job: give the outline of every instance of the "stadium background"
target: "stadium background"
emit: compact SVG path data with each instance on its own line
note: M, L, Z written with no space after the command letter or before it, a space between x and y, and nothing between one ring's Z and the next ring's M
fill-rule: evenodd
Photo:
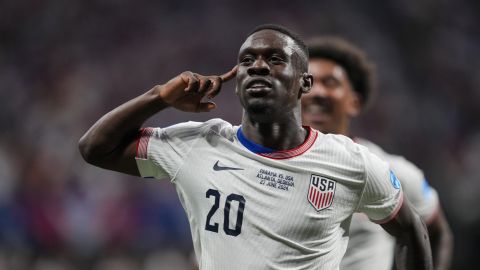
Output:
M351 40L364 49L377 64L379 93L377 102L354 126L355 133L371 139L392 152L402 154L423 168L430 182L438 191L455 236L455 251L452 269L470 269L476 265L480 240L480 195L480 38L480 1L414 1L214 1L134 1L102 0L96 1L26 0L0 2L0 223L0 269L121 269L191 269L191 240L188 225L175 193L168 181L143 180L95 168L86 164L79 155L76 142L91 124L110 109L185 70L191 70L204 74L220 74L235 65L237 52L247 33L257 24L271 22L282 24L307 37L323 34L338 34ZM194 115L168 110L151 119L150 125L163 126L182 121L220 117L235 123L240 123L241 110L233 93L233 83L228 83L217 99L218 109L210 113Z

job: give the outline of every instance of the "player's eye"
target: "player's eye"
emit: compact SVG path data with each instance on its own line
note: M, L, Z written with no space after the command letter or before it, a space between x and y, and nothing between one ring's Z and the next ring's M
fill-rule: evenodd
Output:
M254 58L252 56L248 55L244 56L240 59L240 64L250 64L254 62Z
M269 61L275 64L283 63L284 61L285 60L281 57L277 55L272 55L269 59Z

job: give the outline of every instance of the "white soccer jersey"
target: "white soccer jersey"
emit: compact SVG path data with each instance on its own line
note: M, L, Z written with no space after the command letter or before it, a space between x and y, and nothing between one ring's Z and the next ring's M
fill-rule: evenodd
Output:
M350 239L346 253L342 260L340 269L345 270L391 270L393 263L394 255L395 239L387 233L379 226L369 221L365 215L357 213L353 215L350 230ZM373 153L389 163L391 168L401 182L404 193L422 218L427 224L435 215L439 206L438 196L435 190L429 186L422 171L410 162L399 156L389 154L384 151L377 145L367 140L359 138L355 138L355 142L365 146Z
M138 144L137 159L138 167L142 177L169 178L174 185L189 220L195 251L200 269L337 269L347 246L350 221L353 211L363 211L373 220L381 222L393 217L401 206L403 198L401 188L392 175L387 164L372 154L364 147L354 143L349 138L338 135L326 135L312 129L303 145L291 150L264 154L255 154L239 140L239 128L219 119L214 119L204 123L188 122L161 129L144 129Z

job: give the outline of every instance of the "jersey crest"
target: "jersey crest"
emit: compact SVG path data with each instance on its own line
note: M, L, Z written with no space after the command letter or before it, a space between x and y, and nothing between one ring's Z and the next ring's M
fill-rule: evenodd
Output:
M333 199L335 194L336 182L321 176L312 174L310 179L310 183L308 191L308 200L313 207L318 211L328 208L332 205Z

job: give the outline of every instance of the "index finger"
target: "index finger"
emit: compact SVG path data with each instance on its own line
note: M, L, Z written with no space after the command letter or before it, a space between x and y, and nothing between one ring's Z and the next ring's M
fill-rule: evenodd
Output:
M220 76L222 82L225 82L231 80L234 76L235 78L237 71L238 67L237 65L235 66L228 72Z

